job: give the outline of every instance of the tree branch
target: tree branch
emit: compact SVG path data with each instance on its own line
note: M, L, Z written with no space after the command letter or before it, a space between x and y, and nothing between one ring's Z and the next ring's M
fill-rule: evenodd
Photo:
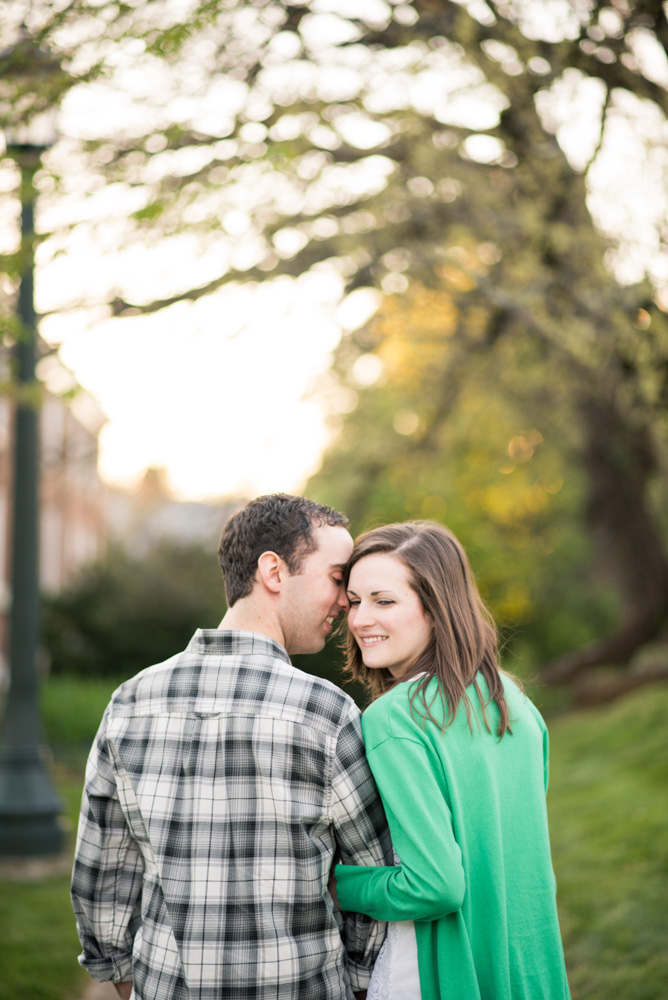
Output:
M668 680L668 664L656 664L636 673L630 673L613 681L602 684L578 684L575 689L575 698L578 705L584 707L593 707L612 702L636 690Z

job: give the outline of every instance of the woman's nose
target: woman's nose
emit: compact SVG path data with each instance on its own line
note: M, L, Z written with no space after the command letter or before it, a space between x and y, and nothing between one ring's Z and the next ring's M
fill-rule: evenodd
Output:
M359 602L361 603L352 609L351 610L351 615L354 610L354 626L357 628L361 628L373 624L374 620L371 606L364 602Z

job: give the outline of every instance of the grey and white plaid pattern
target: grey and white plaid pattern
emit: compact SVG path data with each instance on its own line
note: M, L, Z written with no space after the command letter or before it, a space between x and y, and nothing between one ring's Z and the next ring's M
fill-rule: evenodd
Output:
M96 980L133 980L135 1000L352 1000L352 989L365 989L385 928L362 915L350 914L342 921L326 888L335 853L347 864L362 865L391 864L391 851L382 807L365 758L358 710L350 698L332 684L294 669L282 645L255 633L199 629L184 652L124 683L115 693L103 719L88 762L73 872L72 895L83 952L80 961Z

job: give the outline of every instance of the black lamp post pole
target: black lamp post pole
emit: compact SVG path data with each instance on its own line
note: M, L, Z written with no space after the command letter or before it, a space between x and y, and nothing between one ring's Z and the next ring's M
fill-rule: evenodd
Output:
M35 387L37 336L34 302L34 175L39 163L39 148L20 147L11 151L21 170L21 226L23 261L18 303L21 328L15 351L17 393L14 439L14 495L12 537L12 589L10 623L10 685L0 750L0 855L33 855L58 853L63 847L63 832L58 820L61 806L43 759L39 719L37 656L39 629L39 487L38 398L30 390Z

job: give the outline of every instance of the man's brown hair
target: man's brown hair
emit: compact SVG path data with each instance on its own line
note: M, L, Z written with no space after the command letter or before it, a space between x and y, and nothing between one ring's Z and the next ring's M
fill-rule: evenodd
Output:
M316 550L317 544L313 535L313 528L326 525L348 527L347 517L332 508L306 498L279 493L261 496L247 502L231 516L224 526L219 547L218 556L224 578L228 607L232 607L238 600L249 595L252 591L259 558L265 551L273 551L284 560L291 574L299 574L305 557Z

